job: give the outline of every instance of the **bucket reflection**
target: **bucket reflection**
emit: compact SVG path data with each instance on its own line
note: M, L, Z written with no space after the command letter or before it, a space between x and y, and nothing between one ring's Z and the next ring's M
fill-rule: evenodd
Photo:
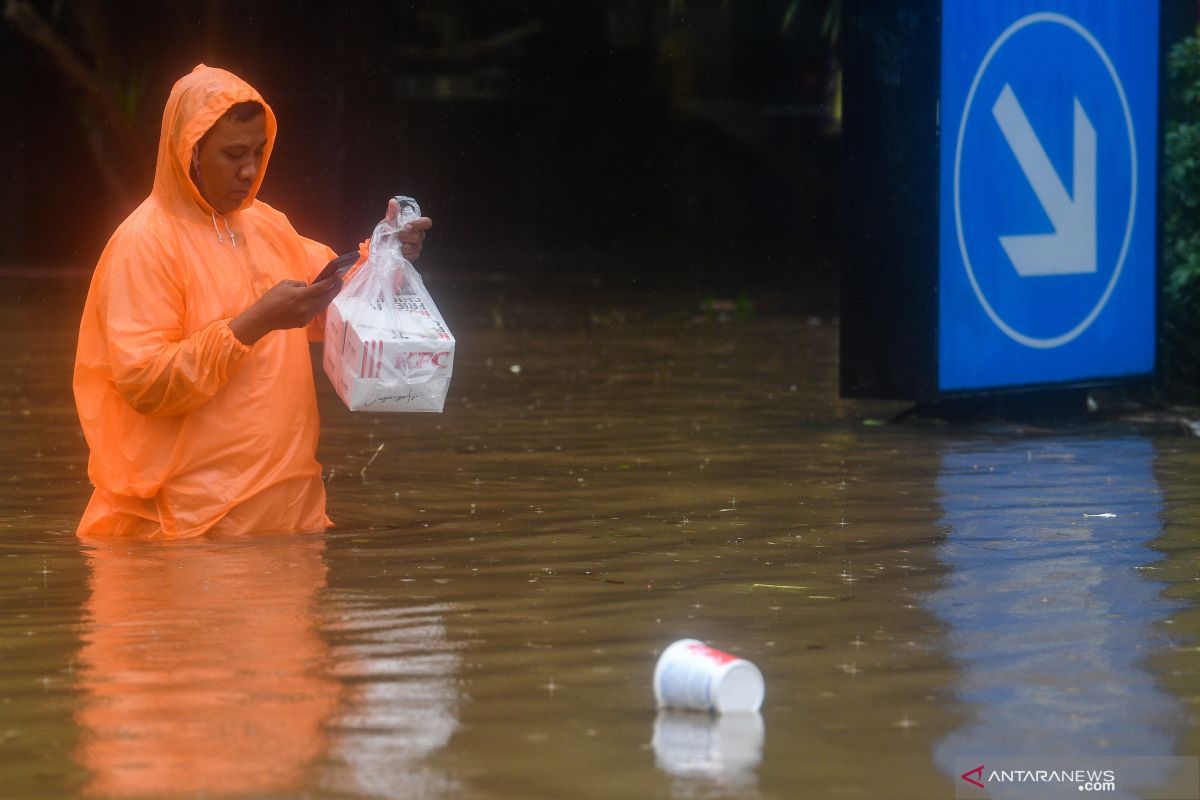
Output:
M706 788L740 791L754 788L757 784L757 767L761 761L764 739L764 724L760 713L734 713L718 715L696 712L660 710L655 720L652 742L658 768L682 781L678 789L691 789L701 791Z
M1148 546L1162 534L1163 499L1152 470L1156 450L1147 439L1126 438L1111 440L1046 439L966 447L945 453L938 483L947 534L936 555L951 568L943 586L927 598L927 606L950 626L950 655L962 666L955 697L967 706L968 721L936 746L935 757L940 769L957 780L956 756L1173 756L1184 724L1184 710L1156 684L1143 663L1144 657L1167 644L1159 626L1179 605L1163 597L1164 584L1154 581L1153 565L1162 555ZM1171 780L1171 776L1142 774L1137 783L1147 788Z
M90 548L86 554L91 576L79 662L80 709L76 717L84 735L76 757L90 774L86 792L109 797L241 794L283 791L302 782L307 765L327 747L323 724L337 706L340 686L322 673L329 649L317 633L313 604L326 576L320 537L257 537L254 541L114 544Z

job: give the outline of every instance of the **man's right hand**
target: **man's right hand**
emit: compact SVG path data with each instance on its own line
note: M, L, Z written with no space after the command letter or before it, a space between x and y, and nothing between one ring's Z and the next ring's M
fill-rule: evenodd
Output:
M310 285L298 280L284 280L275 285L254 303L230 322L230 328L237 339L248 347L273 330L304 327L334 299L341 287L342 279L336 276Z

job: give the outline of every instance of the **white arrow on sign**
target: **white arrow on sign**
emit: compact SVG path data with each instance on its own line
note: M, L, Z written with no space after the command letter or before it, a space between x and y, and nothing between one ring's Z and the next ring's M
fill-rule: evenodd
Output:
M1006 82L992 109L992 113L1054 229L1054 233L1001 236L1000 241L1019 275L1026 277L1094 273L1096 269L1096 132L1077 98L1074 102L1073 192L1069 196L1010 86Z

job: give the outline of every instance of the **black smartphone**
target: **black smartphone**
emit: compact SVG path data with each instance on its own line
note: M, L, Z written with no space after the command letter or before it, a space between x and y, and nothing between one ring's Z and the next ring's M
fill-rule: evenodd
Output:
M359 253L355 251L338 256L329 262L312 282L314 284L334 276L341 278L357 261L359 257Z

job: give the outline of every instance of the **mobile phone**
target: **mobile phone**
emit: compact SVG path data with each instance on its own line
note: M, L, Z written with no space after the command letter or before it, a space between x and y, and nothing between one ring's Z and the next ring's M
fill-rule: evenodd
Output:
M359 253L355 251L338 256L326 264L326 265L316 278L312 282L314 284L334 276L341 278L357 261L359 257Z

